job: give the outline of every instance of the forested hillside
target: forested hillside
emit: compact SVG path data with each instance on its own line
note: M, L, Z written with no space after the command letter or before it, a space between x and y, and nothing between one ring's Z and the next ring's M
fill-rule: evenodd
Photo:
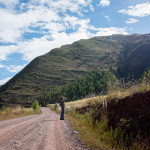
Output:
M150 66L150 34L143 35L137 34L131 35L117 35L102 37L96 37L91 39L85 40L81 40L70 45L66 45L56 49L51 50L50 52L42 56L36 58L12 79L0 88L0 99L1 103L19 104L26 105L30 105L36 99L40 100L42 96L46 89L54 88L57 87L62 88L69 81L73 81L86 74L90 70L109 70L116 74L118 78L119 77L126 77L130 74L136 78L140 77L143 72Z
M41 103L44 107L46 104L58 102L60 99L62 95L66 97L67 97L68 101L73 101L79 99L85 98L87 96L96 95L94 94L99 95L106 94L107 92L107 87L110 82L111 84L117 80L115 76L112 72L106 71L90 71L92 72L88 72L85 76L75 80L74 82L70 82L66 84L63 88L57 88L57 87L53 89L54 88L46 89L46 90L40 101L40 105Z

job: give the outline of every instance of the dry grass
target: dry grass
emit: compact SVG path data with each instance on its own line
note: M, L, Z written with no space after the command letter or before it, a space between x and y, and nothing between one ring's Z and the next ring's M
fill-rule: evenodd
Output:
M72 128L74 130L79 132L79 134L77 134L78 138L81 139L84 144L89 148L96 150L112 150L112 149L109 144L105 144L104 142L100 141L99 134L99 130L98 132L97 128L93 127L92 122L91 123L92 119L89 116L81 115L75 112L76 111L66 112L66 117L69 121ZM88 115L87 113L86 115ZM88 120L87 118L88 116Z
M85 107L90 103L98 102L102 102L106 97L107 96L96 96L98 97L88 98L84 99L75 101L67 102L65 104L65 110L68 111L73 110L79 108ZM58 113L59 111L60 113L60 109L61 109L58 104L49 104L48 106L52 109L55 109L55 105L57 108ZM58 105L58 107L56 106L57 105Z
M66 108L66 110L70 110L79 108L87 106L89 103L97 102L101 102L107 97L105 96L96 96L98 97L88 98L84 99L71 102L67 102L65 106Z
M1 109L0 112L0 121L3 120L11 119L25 116L37 114L39 114L42 112L39 110L34 110L31 108L26 108L18 106L19 107L12 108L14 107L9 107Z
M66 118L68 119L73 130L78 131L79 133L77 136L81 139L84 144L88 147L95 150L131 150L140 150L144 149L144 146L140 143L141 141L139 140L141 140L137 132L137 137L136 137L133 139L128 138L128 135L124 140L124 132L121 131L119 127L114 130L111 129L113 128L109 128L108 121L106 118L101 120L99 123L97 120L96 124L93 124L93 119L89 111L83 115L84 114L78 114L78 113L74 111L71 111L66 113ZM128 141L132 140L132 144L127 146L128 142ZM130 126L130 124L127 125Z
M129 83L125 83L117 82L117 83L108 87L108 94L106 95L89 98L84 99L75 101L67 102L65 103L65 107L66 111L75 110L75 109L85 107L92 103L99 102L101 102L105 100L106 99L110 99L108 100L115 99L120 99L125 98L125 97L134 95L136 93L141 93L145 92L150 91L150 82L144 82L140 83L140 84L135 82ZM59 113L60 111L60 109L59 104L49 104L48 106L52 109L57 110Z
M136 83L127 88L125 87L120 87L118 84L118 87L114 87L116 86L110 88L108 91L107 98L109 99L113 99L115 98L120 99L125 98L125 97L134 95L136 93L141 93L145 92L150 91L150 83L148 83L144 82L140 84L136 84Z

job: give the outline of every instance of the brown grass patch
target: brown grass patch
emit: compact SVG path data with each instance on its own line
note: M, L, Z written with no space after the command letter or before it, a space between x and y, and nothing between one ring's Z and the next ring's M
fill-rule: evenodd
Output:
M89 103L101 102L108 96L98 96L96 97L88 98L80 100L68 102L65 103L65 109L66 111L75 110L75 109L85 107L89 105ZM56 110L59 112L60 112L61 108L60 108L58 103L54 104L50 104L48 105L51 109Z
M141 93L145 92L150 91L150 83L149 83L143 82L145 83L137 84L136 83L131 86L126 88L127 87L123 87L123 88L118 85L118 87L116 86L109 88L107 96L108 99L113 99L115 98L120 99L125 98L125 97L134 95L136 93Z
M3 120L11 119L21 117L32 115L39 114L41 113L41 110L34 110L31 108L26 108L18 106L18 107L13 108L15 107L10 107L4 108L0 110L0 121Z

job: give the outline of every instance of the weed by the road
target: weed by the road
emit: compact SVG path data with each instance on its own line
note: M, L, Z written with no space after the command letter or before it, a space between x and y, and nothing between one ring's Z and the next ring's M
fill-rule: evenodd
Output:
M79 136L84 142L87 145L93 149L97 150L104 149L110 150L114 149L121 150L137 150L141 149L140 140L140 135L138 132L138 126L136 126L136 123L132 122L132 120L129 121L129 120L122 119L120 125L114 129L108 125L108 119L106 118L102 118L101 121L96 121L94 124L93 119L93 117L92 116L94 111L90 110L92 111L87 112L83 115L84 114L78 114L77 112L73 111L69 111L66 116L67 118L70 122L73 129L79 132ZM128 134L128 131L130 131L130 134Z
M54 106L54 110L57 110L59 106L58 103L55 103Z
M17 107L5 107L0 110L0 121L3 120L11 119L21 117L30 115L39 114L41 113L41 110L37 110L35 111L31 108L26 108L19 106L15 106Z
M68 102L65 103L65 110L68 111L77 109L82 107L86 107L87 105L91 104L91 105L98 102L102 102L106 97L107 96L99 96L92 98L88 98L80 100ZM54 103L56 104L50 104L46 105L51 108L50 109L60 112L60 108L61 109L59 105L57 104L59 103Z
M40 110L41 107L40 106L38 101L37 100L33 102L32 106L33 110Z
M150 82L147 78L147 81L144 77L145 80L141 81L132 80L127 82L124 82L124 80L117 81L114 83L113 84L109 83L107 87L107 93L108 91L107 98L109 99L120 98L118 99L123 98L124 98L128 96L131 96L136 93L140 93L145 92L150 90Z
M93 122L91 117L88 116L90 116L89 113L87 113L84 115L79 114L74 111L70 111L69 113L68 111L66 116L68 120L69 120L71 125L73 129L79 132L79 135L78 135L80 139L82 139L85 144L89 147L95 150L101 150L103 148L108 150L112 148L110 146L109 144L104 144L104 142L102 141L100 141L100 132L99 134L98 130L94 125L93 127Z

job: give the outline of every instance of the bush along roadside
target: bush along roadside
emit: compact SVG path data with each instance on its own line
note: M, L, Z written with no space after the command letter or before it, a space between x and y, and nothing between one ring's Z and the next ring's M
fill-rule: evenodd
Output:
M17 106L6 106L1 108L0 111L0 121L10 119L22 117L31 115L40 114L41 112L41 105L40 107L38 101L35 101L32 105L32 107L30 108L26 108L21 106L15 105Z
M41 107L40 106L38 101L37 100L33 102L32 106L33 110L40 110Z
M32 105L32 108L34 112L40 113L41 111L41 106L40 106L38 101L36 100L35 100Z
M84 142L87 146L95 150L105 149L107 150L111 149L126 150L132 149L130 150L136 149L134 150L139 150L141 146L140 143L141 139L140 136L140 132L136 123L133 122L128 120L122 119L119 125L113 129L110 125L109 127L109 121L108 119L104 117L103 119L94 121L93 118L93 110L90 110L90 112L86 112L83 116L83 114L80 114L75 111L73 111L67 112L67 120L68 118L70 122L72 127L77 131L80 133L79 136Z
M78 131L81 139L90 147L95 150L104 149L109 150L113 149L122 150L134 150L149 149L149 145L150 131L148 127L150 123L148 119L150 118L148 109L147 104L149 107L150 99L145 101L145 98L150 97L150 92L145 93L137 93L131 97L127 97L119 100L115 99L110 101L106 101L106 100L101 103L89 104L85 110L85 108L81 108L69 111L66 112L66 115L72 126L74 130ZM142 101L144 102L142 106Z

